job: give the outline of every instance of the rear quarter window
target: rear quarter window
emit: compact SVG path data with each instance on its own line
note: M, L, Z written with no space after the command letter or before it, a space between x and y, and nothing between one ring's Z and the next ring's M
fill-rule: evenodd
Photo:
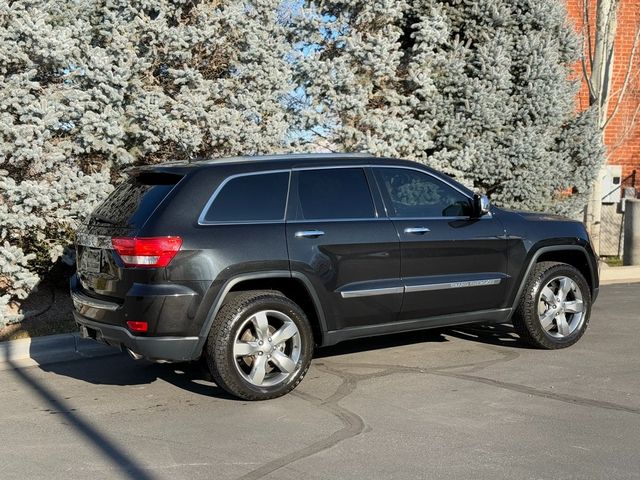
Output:
M205 223L225 222L229 223L238 222L284 221L289 182L289 172L275 172L273 173L258 173L232 177L224 183L214 195L200 220Z

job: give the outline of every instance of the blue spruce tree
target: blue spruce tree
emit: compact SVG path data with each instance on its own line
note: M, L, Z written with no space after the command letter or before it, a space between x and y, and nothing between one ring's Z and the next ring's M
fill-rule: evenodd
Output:
M306 127L321 132L335 149L360 150L380 155L396 155L416 160L447 172L473 188L487 193L499 206L576 214L586 202L588 191L602 157L602 145L592 113L577 114L575 101L578 85L571 75L580 49L562 3L555 0L423 0L411 2L381 0L348 2L330 1L308 5L299 22L311 52L302 59L298 74L306 93Z

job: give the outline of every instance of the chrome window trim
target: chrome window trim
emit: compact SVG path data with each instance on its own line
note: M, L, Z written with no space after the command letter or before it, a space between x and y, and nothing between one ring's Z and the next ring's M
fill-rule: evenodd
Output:
M414 221L429 220L427 221L442 220L450 221L457 220L468 220L472 218L474 220L491 219L492 215L490 212L480 217L461 216L457 216L443 217L444 216L436 217L387 217L391 220L406 221Z
M219 225L274 224L284 223L286 216L291 185L292 174L291 169L278 169L276 170L267 170L256 172L250 172L235 174L228 177L217 187L205 205L198 218L198 225ZM254 220L232 221L209 221L205 220L206 215L215 200L227 183L237 178L243 177L261 175L276 174L279 173L288 173L289 175L285 204L282 218L271 220Z
M423 170L419 168L406 166L384 165L370 165L370 167L375 168L396 168L417 171L424 174L428 175L435 179L444 183L457 191L466 197L470 200L473 200L473 196L470 196L455 185L444 179L440 178L432 173L428 171Z
M413 285L406 285L402 287L375 288L340 292L342 298L351 298L371 296L388 294L407 293L412 293L424 291L433 291L451 289L477 287L492 286L499 285L505 277L486 276L486 278L463 281L453 281L433 283Z
M389 220L407 220L411 221L430 220L463 220L473 218L469 216L433 217L411 217L379 216L377 211L376 217L368 218L340 218L297 220L286 220L289 205L293 172L311 170L341 169L350 168L392 168L416 171L430 176L454 189L473 202L473 197L446 180L438 177L432 173L416 167L378 164L372 163L356 165L352 164L344 165L296 167L285 169L267 170L235 174L228 177L217 187L205 205L198 219L198 225L206 226L213 225L248 225L292 223L327 222ZM286 173L289 172L289 181L283 218L275 220L245 221L204 221L205 216L218 194L227 183L236 178L255 175L263 175L275 173ZM488 219L492 218L491 212L477 219Z
M350 221L354 222L377 221L390 221L390 218L386 217L359 218L340 218L318 219L289 220L285 223L290 224L315 223L316 222L320 223L339 222L346 222Z
M428 171L415 167L403 165L388 165L372 163L368 164L356 165L351 164L347 165L321 166L292 167L292 171L316 170L331 169L354 168L393 168L411 170L426 174L437 180L442 182L453 188L472 201L473 196L470 196L448 181L439 177Z
M268 220L254 221L249 220L245 221L224 221L206 222L202 222L198 221L198 225L206 226L217 225L223 226L246 225L266 225L270 224L274 225L279 224L284 224L286 220Z
M470 196L455 185L444 179L440 178L432 173L415 167L387 165L370 165L371 168L390 168L403 169L416 171L428 175L437 181L439 181L452 188L464 196L470 201L473 202L473 196ZM474 217L468 216L451 216L429 217L403 217L389 216L388 218L395 220L423 220L446 219L469 219ZM490 212L482 217L490 217L491 213Z

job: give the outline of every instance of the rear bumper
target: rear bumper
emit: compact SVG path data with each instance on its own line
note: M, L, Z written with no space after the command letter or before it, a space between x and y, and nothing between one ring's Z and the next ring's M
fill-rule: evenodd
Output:
M74 311L74 317L80 328L82 336L96 340L118 348L124 351L128 349L136 354L152 360L179 361L191 361L197 358L196 348L199 338L195 337L140 337L132 335L126 328L93 321Z
M82 288L77 276L73 276L70 283L71 296L74 304L74 318L84 336L118 348L122 350L129 350L135 354L153 360L180 361L194 360L201 354L198 348L199 338L197 333L200 329L189 312L195 311L194 305L201 298L194 291L183 285L175 284L148 284L134 283L126 296L120 303L88 295ZM149 333L136 335L127 328L126 323L128 319L143 320L149 323Z

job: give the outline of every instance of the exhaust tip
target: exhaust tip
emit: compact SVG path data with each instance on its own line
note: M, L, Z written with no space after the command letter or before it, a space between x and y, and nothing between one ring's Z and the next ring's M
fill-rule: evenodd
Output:
M132 359L136 360L140 360L144 358L143 356L137 353L133 352L130 348L126 348L126 351Z

